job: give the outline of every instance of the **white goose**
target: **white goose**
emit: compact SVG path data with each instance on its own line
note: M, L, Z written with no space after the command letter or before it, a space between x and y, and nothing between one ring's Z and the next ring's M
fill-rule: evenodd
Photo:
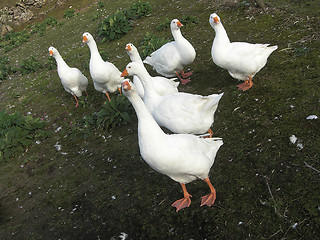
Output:
M70 68L67 64L63 59L57 49L51 46L48 50L49 50L49 54L54 57L57 63L57 71L62 84L65 90L69 93L73 95L76 101L76 107L78 107L79 103L78 99L76 98L82 96L82 92L85 91L87 95L86 87L87 89L88 82L87 78L83 75L79 69L75 68Z
M112 93L118 90L121 94L121 82L124 78L120 77L121 73L114 64L103 60L98 50L97 45L94 39L90 33L86 32L83 35L83 42L87 44L90 50L91 54L89 66L91 76L93 80L94 86L97 91L102 92L107 95L109 102L110 100L109 92Z
M238 85L238 89L245 91L252 87L253 84L252 79L254 75L262 69L265 65L270 54L278 48L277 46L272 46L268 48L269 44L252 44L245 42L233 42L231 43L225 30L220 20L220 17L215 13L210 15L209 21L210 25L214 28L216 34L215 38L213 42L211 53L214 63L220 67L228 70L230 75L234 78L239 80L243 80L245 82Z
M191 81L188 77L193 74L190 72L186 73L183 71L183 67L193 62L196 56L195 48L185 39L181 33L180 29L183 25L181 23L178 19L173 19L170 26L173 37L175 41L167 43L157 50L144 60L144 62L150 65L160 74L166 77L172 77L177 75L181 81L182 84L185 84Z
M179 82L174 81L176 78L169 79L164 77L158 76L154 77L151 78L154 83L157 93L162 96L178 92L177 86L178 88ZM132 43L128 43L125 48L129 56L131 61L139 63L143 65L141 58L137 49ZM133 77L133 82L138 92L139 96L143 99L144 95L144 89L142 84L139 78L135 75Z
M204 180L208 185L210 189L210 194L202 197L201 206L206 205L211 206L214 202L216 198L216 192L209 179L208 174L214 162L217 152L223 144L222 138L203 138L190 134L173 134L171 135L165 134L155 121L139 96L134 85L127 80L122 81L123 92L132 104L136 112L138 120L138 139L141 156L151 168L163 174L180 183L182 187L184 195L182 199L175 201L172 205L178 211L183 208L188 207L191 203L190 195L187 191L185 184L198 179Z
M219 101L224 94L213 94L208 96L204 96L180 92L171 94L169 95L161 96L155 91L152 78L147 71L144 66L138 63L132 62L127 65L121 76L128 76L137 75L141 81L145 90L144 101L151 114L159 125L165 127L175 133L181 133L202 134L208 131L212 135L210 128L214 120L214 114L218 106Z

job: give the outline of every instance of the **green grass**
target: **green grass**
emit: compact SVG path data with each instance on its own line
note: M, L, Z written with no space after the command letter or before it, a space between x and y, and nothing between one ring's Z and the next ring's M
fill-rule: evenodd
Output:
M106 7L98 8L97 2L73 1L50 11L41 19L37 19L27 30L51 16L57 19L60 24L46 27L42 35L34 34L24 43L8 52L0 51L1 57L8 57L10 68L19 68L23 61L32 57L46 66L23 76L20 71L10 72L0 85L0 109L12 113L19 111L23 116L31 111L33 117L43 118L50 137L25 147L22 154L17 154L8 161L0 161L0 239L118 239L121 232L128 233L128 239L315 239L320 234L319 201L319 173L307 166L320 170L319 157L319 120L305 120L308 115L315 114L320 117L319 99L320 95L319 68L319 17L317 11L318 1L266 1L268 8L264 13L259 9L250 9L228 1L200 1L196 4L191 1L182 0L174 4L170 1L151 1L152 14L134 21L133 28L122 39L98 44L98 50L106 52L109 60L122 71L130 60L124 49L130 41L138 47L147 32L166 39L171 37L169 28L155 29L167 19L195 16L199 23L182 27L181 32L195 47L197 54L195 61L187 67L195 71L189 84L179 87L180 91L207 95L211 93L225 93L219 105L213 127L214 135L223 138L224 144L219 151L210 173L210 177L217 192L217 200L212 207L200 207L200 197L206 194L209 190L205 183L199 180L186 185L192 197L191 206L177 213L170 205L183 195L179 184L151 169L140 157L137 138L137 122L134 114L130 123L105 130L94 128L79 134L72 134L77 130L74 124L85 116L91 116L103 109L106 96L94 90L88 69L89 49L82 41L82 33L87 31L97 37L98 23L118 10L129 8L133 3L129 1L103 1ZM214 12L218 13L232 41L246 41L254 43L268 43L280 47L270 57L266 66L255 76L253 88L243 93L236 89L238 82L230 77L227 71L216 66L212 61L210 51L215 32L208 23L209 15ZM79 68L89 79L87 100L76 109L73 97L63 90L54 65L50 71L48 47L52 45L57 48L69 66ZM63 15L70 4L75 11L74 17L64 20ZM288 138L294 134L303 148L291 143ZM152 75L157 74L148 67ZM61 151L54 146L61 145Z

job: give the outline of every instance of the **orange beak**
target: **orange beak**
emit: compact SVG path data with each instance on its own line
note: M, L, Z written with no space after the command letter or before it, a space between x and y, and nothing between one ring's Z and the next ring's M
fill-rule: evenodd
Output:
M220 22L218 18L219 17L214 17L214 23L216 23L216 24Z
M128 71L127 73L127 69L126 69L122 72L121 77L129 76Z
M83 41L84 43L88 41L88 38L85 36L83 36Z
M131 86L128 81L124 81L122 84L123 90L128 91L126 90L131 90Z
M49 52L50 56L52 56L53 55L53 51L51 49Z
M183 26L183 25L179 20L177 23L177 27L179 27L179 28Z
M131 51L132 50L129 44L125 46L127 47L125 48L127 51Z

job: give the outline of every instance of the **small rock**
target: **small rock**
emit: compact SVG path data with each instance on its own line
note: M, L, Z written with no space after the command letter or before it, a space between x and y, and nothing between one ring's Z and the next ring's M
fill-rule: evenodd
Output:
M313 120L318 119L318 116L316 115L310 115L305 119L309 120Z
M289 138L291 143L295 144L297 140L297 137L294 135L293 135Z

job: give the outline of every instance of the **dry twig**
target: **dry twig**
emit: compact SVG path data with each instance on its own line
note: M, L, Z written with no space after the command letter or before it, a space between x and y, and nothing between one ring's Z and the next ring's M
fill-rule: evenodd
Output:
M320 171L309 165L308 163L304 162L306 166L312 169L318 173L320 173Z
M275 203L275 200L273 195L268 181L266 177L265 179L269 193L271 197L271 198L273 201ZM278 209L277 209L276 205L274 203L274 209L276 214L281 217L285 219L285 217L279 213Z

